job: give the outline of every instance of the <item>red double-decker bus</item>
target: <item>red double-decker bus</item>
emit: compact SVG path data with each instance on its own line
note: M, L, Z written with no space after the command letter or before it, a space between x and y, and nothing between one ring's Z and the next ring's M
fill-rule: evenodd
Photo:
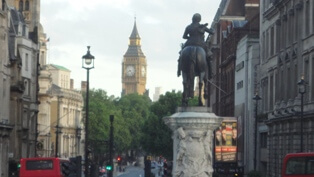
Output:
M314 152L310 152L312 153L293 153L287 154L283 160L282 170L281 175L281 177L313 177L314 175Z
M64 171L65 169L63 168L64 164L69 163L69 159L56 158L52 158L46 157L48 158L23 158L20 160L20 164L19 177L65 177L65 173Z

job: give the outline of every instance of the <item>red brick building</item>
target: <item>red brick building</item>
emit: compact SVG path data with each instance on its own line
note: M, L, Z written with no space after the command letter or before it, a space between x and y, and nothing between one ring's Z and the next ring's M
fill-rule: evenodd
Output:
M212 77L209 91L210 99L208 100L208 104L218 116L234 116L234 76L235 60L237 44L242 37L248 34L254 34L258 35L259 27L259 0L223 0L220 5L213 23L211 27L215 29L215 35L211 39L211 45L213 53L212 66Z

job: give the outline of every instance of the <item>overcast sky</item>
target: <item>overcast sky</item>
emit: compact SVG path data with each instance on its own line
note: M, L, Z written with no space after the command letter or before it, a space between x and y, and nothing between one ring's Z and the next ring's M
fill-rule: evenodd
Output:
M190 23L194 13L199 13L203 16L201 23L207 23L211 24L219 6L220 0L41 0L41 22L45 32L50 40L48 47L47 63L61 65L71 70L71 77L75 83L75 88L79 89L81 80L86 80L86 70L82 68L82 56L86 54L87 46L91 45L91 54L95 56L95 68L90 71L90 88L101 89L107 91L108 95L121 96L122 86L121 76L122 72L122 64L123 56L128 48L129 38L133 28L135 17L138 31L141 38L142 51L144 52L147 62L147 81L146 88L149 89L151 99L156 87L162 87L163 92L174 90L182 90L182 77L176 77L178 53L181 43L186 42L182 38L185 27Z

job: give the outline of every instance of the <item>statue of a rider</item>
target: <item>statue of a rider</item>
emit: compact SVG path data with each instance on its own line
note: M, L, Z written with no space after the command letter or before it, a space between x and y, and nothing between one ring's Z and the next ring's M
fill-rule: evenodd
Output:
M204 24L200 24L201 19L201 15L199 13L195 13L192 18L192 23L186 27L183 35L183 39L187 39L186 43L180 47L183 49L184 47L189 46L199 46L203 48L205 50L207 62L209 62L210 53L211 53L206 45L204 38L205 38L205 32L206 32L212 35L213 33L214 35L214 30L210 28L211 29L207 28L208 24L209 23ZM181 74L181 64L180 59L179 57L178 64L178 73L177 71L178 78ZM180 54L182 50L179 52Z

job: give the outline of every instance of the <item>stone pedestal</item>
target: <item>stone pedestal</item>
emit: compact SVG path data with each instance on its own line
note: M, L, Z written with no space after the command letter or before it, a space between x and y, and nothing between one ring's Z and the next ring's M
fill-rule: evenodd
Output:
M211 177L213 170L212 165L213 159L212 154L213 142L213 131L220 125L222 121L222 117L218 117L213 113L211 113L211 109L207 107L179 107L176 113L168 117L163 118L166 125L172 129L173 133L173 168L172 173L173 177Z

